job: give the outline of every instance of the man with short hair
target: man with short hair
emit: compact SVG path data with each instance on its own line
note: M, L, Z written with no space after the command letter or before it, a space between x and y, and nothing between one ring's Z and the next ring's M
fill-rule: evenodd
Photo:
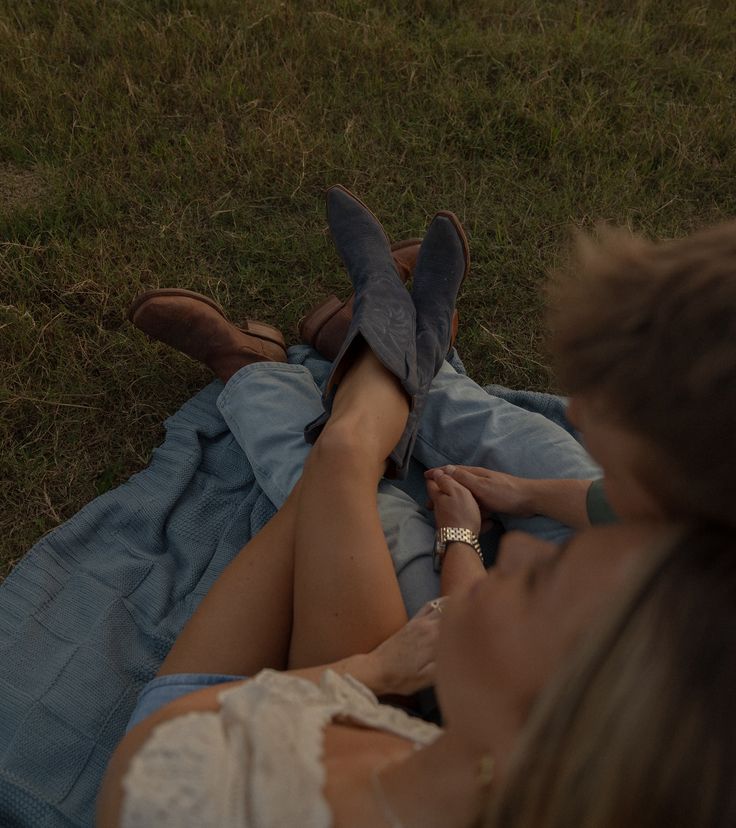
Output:
M736 222L727 222L679 240L651 243L622 231L602 230L599 242L581 236L573 261L552 283L550 294L550 348L558 381L570 397L567 417L581 433L587 449L603 470L603 478L597 481L532 479L481 468L456 466L428 472L429 478L447 473L471 490L487 513L543 514L575 527L620 518L652 517L705 520L736 526L736 478L732 470L736 456Z

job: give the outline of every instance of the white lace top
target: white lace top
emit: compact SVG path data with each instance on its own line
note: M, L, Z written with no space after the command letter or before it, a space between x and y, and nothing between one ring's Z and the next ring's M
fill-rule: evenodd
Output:
M398 709L378 703L375 695L357 680L326 670L319 686L305 679L266 669L244 684L219 693L220 712L193 712L159 724L132 761L122 784L125 792L121 816L121 828L279 828L325 828L332 825L332 814L323 794L325 775L322 759L324 729L334 718L347 718L359 724L407 738L419 747L433 742L442 731L437 727L412 717Z

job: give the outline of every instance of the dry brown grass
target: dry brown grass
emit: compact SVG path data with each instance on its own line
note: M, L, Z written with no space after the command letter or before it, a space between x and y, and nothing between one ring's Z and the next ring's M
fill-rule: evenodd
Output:
M209 379L204 370L148 342L124 322L126 305L142 287L178 285L212 294L236 316L262 317L292 334L297 320L327 290L345 293L348 287L325 233L320 190L336 180L356 189L380 214L393 238L421 234L434 209L452 208L469 229L474 265L460 302L462 355L476 378L518 387L549 388L542 344L539 286L572 226L607 219L655 236L674 236L736 212L736 128L733 123L736 10L727 2L698 7L676 0L656 4L519 0L444 2L437 0L253 0L63 0L57 3L7 0L0 7L0 555L6 570L40 535L145 464L166 416Z

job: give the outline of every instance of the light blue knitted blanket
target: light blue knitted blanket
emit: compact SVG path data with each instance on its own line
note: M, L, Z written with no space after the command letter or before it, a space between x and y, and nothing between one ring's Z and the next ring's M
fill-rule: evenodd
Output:
M151 465L114 490L100 496L34 546L0 587L0 825L4 828L55 828L93 825L96 793L109 757L122 736L141 687L152 678L176 636L205 593L243 544L269 520L275 509L256 484L251 467L215 406L223 384L214 381L166 421L166 441L152 453ZM559 400L550 396L509 392L494 386L493 393L558 420L563 409ZM329 366L306 348L290 350L290 360L306 364L320 382Z

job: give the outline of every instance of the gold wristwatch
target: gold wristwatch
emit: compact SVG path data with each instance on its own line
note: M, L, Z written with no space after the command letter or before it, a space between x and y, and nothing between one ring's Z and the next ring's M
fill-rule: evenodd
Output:
M455 542L461 542L467 544L473 548L478 555L482 563L484 563L481 549L477 535L467 528L444 527L437 530L435 536L435 542L433 554L433 561L434 569L437 573L441 570L448 543Z

